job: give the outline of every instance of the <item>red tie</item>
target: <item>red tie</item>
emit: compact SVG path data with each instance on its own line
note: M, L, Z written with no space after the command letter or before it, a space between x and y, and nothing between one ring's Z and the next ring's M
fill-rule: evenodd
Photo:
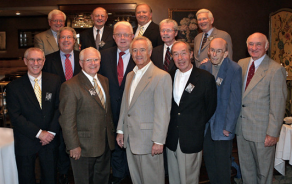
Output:
M119 55L119 57L117 69L118 79L119 85L121 85L123 78L124 67L123 66L123 61L122 57L125 53L124 52L120 52Z
M245 90L246 90L250 82L253 77L255 72L255 68L254 61L253 61L249 69L248 76L247 77Z
M65 60L65 76L66 80L68 80L72 78L73 76L73 71L71 63L69 59L69 58L71 54L65 54L66 59Z
M167 47L167 50L165 55L164 68L165 71L168 71L170 62L170 54L169 47Z

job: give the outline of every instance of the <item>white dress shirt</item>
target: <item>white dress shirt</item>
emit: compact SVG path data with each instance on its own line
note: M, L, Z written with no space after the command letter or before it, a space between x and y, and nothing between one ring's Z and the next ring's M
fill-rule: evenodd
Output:
M99 28L99 32L100 38L99 36L100 40L101 41L104 29L104 25L100 30ZM94 39L96 39L97 31L97 29L94 25L93 30Z
M173 94L174 101L176 102L179 107L181 97L183 93L186 86L187 82L188 81L193 68L193 66L191 69L186 72L181 72L178 68L176 71L174 79Z

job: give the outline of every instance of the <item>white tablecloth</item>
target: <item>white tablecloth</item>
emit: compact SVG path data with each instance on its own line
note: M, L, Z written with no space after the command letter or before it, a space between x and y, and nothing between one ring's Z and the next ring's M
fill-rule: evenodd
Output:
M9 128L0 128L0 184L18 184L18 175L16 163L15 158L14 145L13 130Z

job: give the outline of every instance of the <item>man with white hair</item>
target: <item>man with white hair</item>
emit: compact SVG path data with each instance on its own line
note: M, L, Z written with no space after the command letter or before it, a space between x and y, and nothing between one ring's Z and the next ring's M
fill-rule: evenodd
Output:
M194 54L196 66L199 67L199 66L204 59L208 58L208 51L209 45L212 39L217 38L222 38L227 42L228 46L228 57L232 60L233 51L232 50L232 41L230 36L227 32L220 30L219 30L212 26L212 25L214 21L213 15L210 10L205 9L201 9L196 13L198 25L202 32L195 37L194 42Z

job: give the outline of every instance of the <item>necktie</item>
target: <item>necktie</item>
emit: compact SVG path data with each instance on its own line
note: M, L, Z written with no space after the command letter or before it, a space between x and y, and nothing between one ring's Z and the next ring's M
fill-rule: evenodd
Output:
M93 81L94 83L94 87L97 93L97 95L98 95L103 106L105 109L105 101L102 91L100 87L97 83L96 79L94 77Z
M120 52L119 54L119 58L117 68L117 72L119 85L121 85L123 78L124 67L123 66L123 61L122 56L126 53L124 52Z
M69 59L70 55L71 54L65 54L66 59L65 60L65 76L66 80L68 80L72 78L73 76L73 72L72 65Z
M253 61L249 69L247 78L246 83L246 85L245 90L246 90L250 82L254 75L255 69L254 61Z
M42 102L41 97L42 97L41 93L41 89L38 83L38 79L36 78L33 80L35 81L34 90L36 96L40 106L41 109L42 107Z
M170 51L168 50L170 50L168 46L167 49L165 56L164 67L165 72L166 71L168 71L170 62Z
M205 33L201 46L201 50L202 49L207 40L208 34L209 33Z
M142 36L143 35L143 31L144 27L142 26L141 25L138 36Z
M97 30L96 38L95 43L96 41L96 49L99 50L100 37L99 30Z

